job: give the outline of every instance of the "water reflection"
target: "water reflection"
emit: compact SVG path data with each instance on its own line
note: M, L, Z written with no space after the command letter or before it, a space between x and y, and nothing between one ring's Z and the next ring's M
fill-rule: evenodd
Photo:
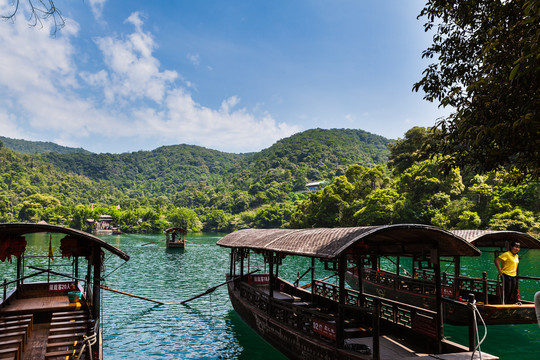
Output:
M274 348L269 346L257 333L248 326L243 321L234 310L230 310L227 314L225 320L228 327L234 335L234 339L238 342L238 351L236 359L241 359L245 360L252 359L287 359L286 357Z

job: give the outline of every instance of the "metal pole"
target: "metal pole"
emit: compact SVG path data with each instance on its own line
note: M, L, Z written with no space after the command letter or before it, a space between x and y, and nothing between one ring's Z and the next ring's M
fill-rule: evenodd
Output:
M489 304L489 300L487 280L487 272L484 271L482 274L482 281L483 287L484 301L485 305L487 305Z
M345 292L345 274L346 262L345 255L341 255L339 258L338 266L339 280L339 298L338 313L337 336L337 344L338 348L343 348L344 344L344 335L343 337L344 329L344 316Z
M442 353L442 343L444 330L443 319L442 295L441 286L441 282L440 259L439 252L437 246L432 250L431 260L434 264L435 278L436 301L437 319L436 323L437 329L437 345L436 343L438 353Z
M380 320L381 302L380 298L376 297L373 300L372 328L373 328L372 340L373 344L372 343L373 351L373 360L380 360L380 338L379 340L380 332Z

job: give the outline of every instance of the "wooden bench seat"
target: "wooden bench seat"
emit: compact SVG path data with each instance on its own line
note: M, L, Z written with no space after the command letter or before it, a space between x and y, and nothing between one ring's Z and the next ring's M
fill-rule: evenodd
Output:
M76 358L75 357L78 353L78 349L71 349L69 350L53 351L45 353L45 359L52 359L59 358L65 359L68 357Z
M0 349L0 359L8 359L19 360L21 359L21 355L20 351L18 347L14 347L12 348Z
M21 335L22 333L24 345L25 344L26 344L28 339L29 333L29 325L27 324L22 324L24 325L8 326L4 327L0 326L0 339L8 336L15 335Z
M84 315L82 316L86 316L87 314L85 311L81 310L75 310L71 311L67 311L55 312L52 314L52 318L59 317L69 316L70 317Z
M28 326L29 330L33 329L32 328L32 318L23 318L25 319L20 319L5 321L2 319L0 319L0 328L10 327L15 326Z
M47 349L52 349L62 347L75 347L73 348L81 347L82 343L82 340L75 340L73 341L68 341L60 342L48 343L47 345Z
M18 347L22 352L22 342L20 339L16 339L14 340L2 340L0 343L0 349L13 348Z
M65 327L51 328L49 331L49 335L53 335L71 333L85 333L86 331L86 326L74 326L70 327Z
M83 336L87 334L83 332L79 333L75 333L61 334L49 335L48 338L48 343L51 343L63 341L76 341L74 340L82 341Z
M25 338L26 334L26 332L21 331L19 332L15 332L3 334L0 334L0 343L4 342L2 341L7 341L16 339L20 339L22 340Z
M0 321L11 321L15 320L28 319L28 318L33 319L33 315L31 314L22 314L20 315L4 315L0 316Z
M50 325L51 328L64 327L80 326L84 326L87 322L86 320L72 320L68 321L61 321L51 322Z

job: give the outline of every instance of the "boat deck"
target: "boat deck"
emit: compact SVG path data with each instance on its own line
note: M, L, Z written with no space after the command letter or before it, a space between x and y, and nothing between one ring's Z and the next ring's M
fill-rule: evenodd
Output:
M90 324L87 311L82 310L80 302L70 303L67 295L57 295L55 296L38 296L26 298L11 299L9 304L0 309L0 358L20 360L39 360L46 359L51 360L64 359L80 351L84 336L88 334ZM3 343L9 345L9 347L2 346Z
M380 345L380 360L386 360L401 359L408 360L433 359L456 360L472 360L476 359L491 360L496 360L500 358L483 352L481 356L477 351L472 358L472 352L447 353L443 354L430 354L417 352L405 346L402 341L392 336L385 335L379 337ZM365 337L363 338L346 339L346 343L350 345L362 346L366 346L372 349L373 337Z
M75 310L80 309L81 305L79 302L75 303L70 303L67 295L59 295L55 296L49 296L25 298L13 299L10 304L7 304L4 308L0 309L0 315L4 315L41 312L55 312Z

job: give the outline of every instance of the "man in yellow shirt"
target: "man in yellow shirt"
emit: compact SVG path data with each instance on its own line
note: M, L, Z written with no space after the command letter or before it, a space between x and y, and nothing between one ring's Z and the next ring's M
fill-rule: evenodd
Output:
M518 253L520 250L520 243L512 241L510 245L510 250L497 257L494 262L499 274L502 278L504 291L503 304L513 304L519 302L517 270L518 270L519 258ZM500 267L502 262L502 268Z

